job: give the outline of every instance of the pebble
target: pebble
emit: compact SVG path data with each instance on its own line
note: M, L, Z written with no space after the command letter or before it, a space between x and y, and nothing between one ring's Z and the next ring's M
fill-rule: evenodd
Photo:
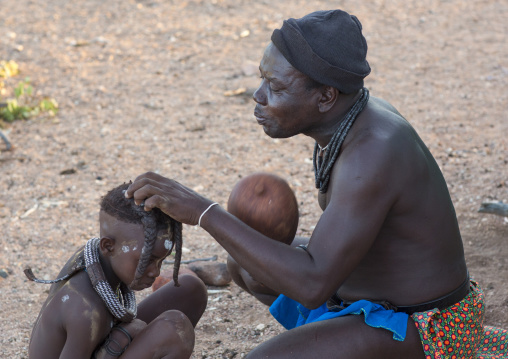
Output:
M258 324L255 329L255 330L259 331L263 331L265 329L265 325L261 323L262 324Z
M215 263L203 262L196 262L188 266L190 269L197 274L197 275L206 285L217 286L225 286L229 284L232 280L231 276L227 269L227 265L225 263L213 262Z

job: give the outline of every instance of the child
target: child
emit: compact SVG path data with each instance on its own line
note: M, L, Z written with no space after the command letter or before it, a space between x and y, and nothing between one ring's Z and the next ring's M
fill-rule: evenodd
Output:
M195 276L187 275L177 276L181 253L181 224L157 209L145 213L143 206L135 206L133 199L126 199L124 193L129 184L125 184L111 190L101 201L99 217L100 227L100 238L92 238L70 258L61 271L57 280L47 281L36 279L29 267L24 271L28 278L37 282L53 283L33 329L29 349L29 359L71 358L75 359L106 358L190 358L194 345L194 328L206 308L207 292L204 283ZM174 283L169 283L150 295L137 306L134 291L150 287L159 273L163 261L171 252L174 244L176 249L174 276Z

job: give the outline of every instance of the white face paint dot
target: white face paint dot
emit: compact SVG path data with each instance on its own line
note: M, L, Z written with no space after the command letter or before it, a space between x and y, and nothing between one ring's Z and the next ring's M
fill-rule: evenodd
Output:
M122 251L125 253L129 252L130 250L129 246L122 246Z
M69 300L69 295L64 295L61 300L63 301L61 302L67 302L65 301Z
M172 241L166 240L165 239L164 244L165 249L169 250L170 249L172 245Z
M137 246L135 246L134 248L133 246L133 251L136 251L137 250Z

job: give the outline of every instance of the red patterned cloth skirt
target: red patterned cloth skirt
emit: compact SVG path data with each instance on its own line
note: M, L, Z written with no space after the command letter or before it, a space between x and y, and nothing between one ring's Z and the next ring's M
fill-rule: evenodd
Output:
M435 309L428 311L415 313L411 315L419 331L424 352L427 359L468 359L472 358L485 359L495 359L508 358L508 330L487 326L483 327L484 307L484 293L477 283L471 279L471 292L461 301L443 310Z

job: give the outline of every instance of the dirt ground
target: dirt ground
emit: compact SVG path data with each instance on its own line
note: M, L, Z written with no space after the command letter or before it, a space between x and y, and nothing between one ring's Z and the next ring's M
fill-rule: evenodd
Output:
M508 219L476 212L484 200L508 201L508 22L508 3L494 0L401 0L345 1L147 0L69 1L0 0L0 60L15 60L23 73L5 83L10 86L28 75L38 95L56 98L61 109L55 118L41 117L15 123L3 130L15 147L8 152L0 142L0 275L0 357L5 358L26 358L31 328L49 287L27 282L22 271L25 265L31 265L39 277L54 278L71 252L97 233L98 200L107 190L149 169L175 178L225 206L231 187L244 175L260 170L276 173L288 180L297 195L301 213L298 235L310 235L319 215L311 163L313 141L303 136L286 140L270 140L254 121L251 94L259 82L257 66L273 29L289 17L299 17L318 9L341 8L360 17L369 46L368 58L373 71L365 81L372 95L389 100L414 125L438 161L447 180L460 223L469 271L485 289L487 302L486 323L508 328ZM227 287L210 287L209 306L197 328L197 340L193 358L240 358L259 343L283 331L269 315L267 309L231 284ZM219 255L219 261L226 262L226 252L200 228L184 227L184 260Z

